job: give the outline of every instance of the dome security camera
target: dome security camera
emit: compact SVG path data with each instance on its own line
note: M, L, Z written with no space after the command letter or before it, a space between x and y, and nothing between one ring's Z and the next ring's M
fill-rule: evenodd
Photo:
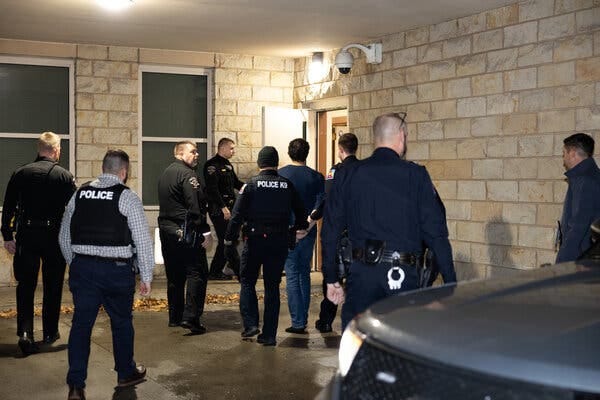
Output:
M341 74L348 74L353 66L354 58L352 54L346 50L342 50L336 55L335 60L335 64Z
M354 58L352 54L347 50L350 48L357 48L364 52L366 56L366 62L369 64L378 64L382 62L382 43L373 43L366 46L359 44L350 44L342 48L335 58L335 64L341 74L348 74L353 66Z

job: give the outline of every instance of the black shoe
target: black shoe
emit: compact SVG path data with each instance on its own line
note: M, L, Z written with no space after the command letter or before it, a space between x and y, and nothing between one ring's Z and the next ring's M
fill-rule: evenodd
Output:
M54 335L48 335L44 336L43 342L46 344L51 344L55 342L59 339L60 339L60 334L58 331L53 334Z
M146 375L146 368L142 365L138 365L135 367L135 371L130 377L118 380L118 387L123 387L132 386L137 384L143 381Z
M289 333L300 334L308 334L308 333L305 328L305 327L300 328L296 328L292 326L285 329L285 331Z
M315 328L321 333L327 333L332 332L332 325L329 323L322 322L319 320L318 319L315 323Z
M260 330L256 327L254 326L244 330L241 334L242 337L245 338L249 338L254 336L260 333Z
M69 385L69 387L68 400L85 400L85 392L83 388L77 388L71 385Z
M177 327L181 326L181 321L177 322L178 321L169 321L168 326L171 327Z
M264 346L275 346L276 344L276 339L273 337L265 337L263 334L259 335L257 339L257 343L261 344Z
M39 347L35 342L32 334L23 333L23 335L19 337L18 345L25 356L38 353L40 351Z
M207 330L205 326L202 324L198 322L186 321L182 321L180 325L182 327L191 331L191 333L196 334L204 334Z

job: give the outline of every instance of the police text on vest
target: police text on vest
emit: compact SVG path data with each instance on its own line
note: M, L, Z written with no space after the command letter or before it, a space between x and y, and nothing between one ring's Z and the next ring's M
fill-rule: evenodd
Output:
M79 198L93 199L108 200L112 200L113 198L114 192L110 191L103 191L85 190L81 190L80 193Z
M264 181L261 180L257 181L257 187L261 188L287 188L287 182L273 181Z

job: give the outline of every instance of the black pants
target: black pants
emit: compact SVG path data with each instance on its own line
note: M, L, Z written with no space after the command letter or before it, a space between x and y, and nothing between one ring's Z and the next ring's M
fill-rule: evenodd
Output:
M183 321L199 322L199 318L203 313L206 294L208 268L205 249L201 247L192 248L182 243L178 242L178 238L161 230L160 235L166 275L168 280L167 293L169 313L169 322L178 323Z
M256 237L248 238L244 244L241 260L240 279L241 286L240 301L240 309L245 329L259 326L259 317L258 302L255 288L261 265L263 266L263 278L265 290L263 324L263 335L267 338L276 338L280 306L280 292L279 287L286 258L288 252L286 235L278 235L270 238Z
M43 290L43 301L42 320L44 337L57 333L66 263L59 247L57 230L38 229L22 229L18 234L16 240L17 247L13 262L14 275L18 283L16 290L17 310L17 335L21 336L24 332L33 336L34 296L37 285L41 259Z
M223 213L216 215L209 215L217 235L218 241L213 258L211 262L209 274L211 276L220 276L227 261L226 261L224 253L224 239L229 220L224 219ZM235 255L235 259L229 263L229 267L234 271L236 275L239 275L240 263L239 255L238 255L236 250Z
M418 288L418 282L417 271L414 266L400 265L393 265L390 263L368 264L354 260L349 268L346 283L346 298L342 308L342 329L344 329L353 318L378 301L390 296L404 291L413 290ZM403 272L403 278L397 269L400 268Z
M327 297L327 285L324 278L322 284L323 298L320 304L319 320L321 324L332 324L335 318L337 312L338 306L331 302Z

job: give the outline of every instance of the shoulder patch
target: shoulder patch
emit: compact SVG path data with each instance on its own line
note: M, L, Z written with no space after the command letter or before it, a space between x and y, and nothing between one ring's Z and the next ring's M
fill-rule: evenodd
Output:
M326 176L326 180L330 180L334 179L335 171L336 171L335 168L331 168Z
M247 185L245 184L240 188L239 193L239 194L243 194L244 190L245 189Z
M216 167L212 165L211 165L207 167L207 171L209 175L211 175L216 172Z
M194 189L197 189L200 185L198 179L195 177L190 177L189 180L190 183Z

